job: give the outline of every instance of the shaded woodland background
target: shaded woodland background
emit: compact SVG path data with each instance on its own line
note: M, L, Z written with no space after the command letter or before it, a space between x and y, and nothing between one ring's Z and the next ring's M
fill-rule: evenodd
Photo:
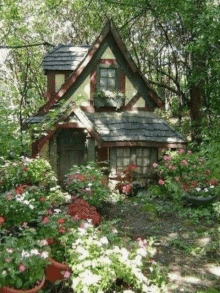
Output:
M166 111L161 114L168 118L173 118L174 126L187 136L190 141L191 146L212 154L214 163L218 164L214 159L220 152L219 116L220 102L220 5L218 0L111 0L27 0L0 0L0 156L7 156L11 150L17 155L29 150L30 140L27 131L23 129L24 120L35 113L45 100L46 81L42 69L42 59L46 53L59 44L71 43L76 45L91 44L98 35L107 20L112 19L115 23L133 58L158 94L166 103Z

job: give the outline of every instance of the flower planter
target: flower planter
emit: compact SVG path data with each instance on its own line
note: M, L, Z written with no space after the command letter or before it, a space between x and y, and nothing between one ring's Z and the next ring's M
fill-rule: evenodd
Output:
M67 278L64 275L66 271L71 272L71 268L66 264L64 263L60 263L51 258L50 259L51 264L49 264L46 268L46 279L52 283L56 282L58 280L64 280Z
M23 289L17 289L10 287L5 286L1 288L0 289L0 293L36 293L40 291L44 285L45 281L45 275L42 280L39 285L38 285L35 287L31 289L21 290Z

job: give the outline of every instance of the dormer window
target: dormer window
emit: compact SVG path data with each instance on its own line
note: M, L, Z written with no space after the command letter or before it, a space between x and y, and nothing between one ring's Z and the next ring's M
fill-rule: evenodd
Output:
M98 86L100 91L110 91L112 92L117 91L118 87L116 86L118 85L117 78L118 78L117 69L116 67L112 67L108 68L104 67L100 67L99 70L99 84Z

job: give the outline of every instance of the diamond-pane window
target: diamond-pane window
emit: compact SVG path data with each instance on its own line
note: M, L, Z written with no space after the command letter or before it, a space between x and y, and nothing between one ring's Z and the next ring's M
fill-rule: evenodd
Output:
M99 87L101 91L109 90L110 91L115 91L116 89L116 75L117 77L116 70L118 69L114 68L100 68L99 83Z

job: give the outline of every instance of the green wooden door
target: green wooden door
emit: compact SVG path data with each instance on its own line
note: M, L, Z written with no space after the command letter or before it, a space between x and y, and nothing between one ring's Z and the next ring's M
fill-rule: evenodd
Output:
M64 175L68 173L70 168L74 165L80 165L84 162L85 150L85 142L86 138L85 134L83 130L77 129L63 129L58 135L57 140L58 162L58 178L61 184L64 181L65 177Z

